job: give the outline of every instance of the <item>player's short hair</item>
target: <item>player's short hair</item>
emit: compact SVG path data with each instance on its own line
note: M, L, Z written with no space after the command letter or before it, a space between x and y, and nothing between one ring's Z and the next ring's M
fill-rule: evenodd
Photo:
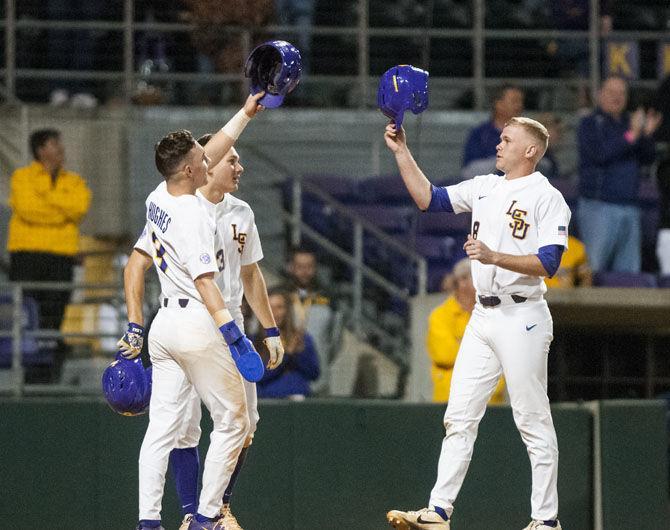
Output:
M214 135L211 133L207 133L199 137L197 141L200 145L204 147L212 138Z
M54 139L59 139L61 135L60 131L56 129L50 128L45 128L34 131L30 136L29 140L31 151L33 155L34 159L38 159L38 150L44 146L49 140Z
M174 174L179 166L183 163L184 159L196 144L196 141L191 132L187 130L182 129L170 133L158 142L155 147L155 163L158 170L167 180L170 175Z
M538 144L541 149L541 156L545 154L549 141L549 133L546 127L541 123L533 119L525 117L512 117L504 126L515 125L521 127L535 139L538 141Z

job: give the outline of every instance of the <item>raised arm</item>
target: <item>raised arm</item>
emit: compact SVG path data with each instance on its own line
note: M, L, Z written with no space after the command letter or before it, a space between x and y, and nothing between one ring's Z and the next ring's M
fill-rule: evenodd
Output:
M397 164L405 185L413 200L421 210L425 210L429 207L432 196L432 185L418 166L411 153L406 143L405 131L402 127L397 131L394 123L390 122L386 127L384 137L387 147L392 151L395 156Z
M234 115L226 124L223 128L216 133L204 147L206 155L210 158L210 167L214 167L225 155L235 143L250 120L264 108L263 106L258 104L258 101L266 92L261 92L257 94L248 96L243 108Z

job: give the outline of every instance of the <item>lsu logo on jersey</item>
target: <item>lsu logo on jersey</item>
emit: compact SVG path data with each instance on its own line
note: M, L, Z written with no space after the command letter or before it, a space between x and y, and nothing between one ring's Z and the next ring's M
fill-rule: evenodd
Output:
M525 239L529 226L525 219L528 212L514 207L517 202L515 199L508 209L506 214L511 216L512 221L509 223L509 227L512 228L512 237L519 239Z
M238 233L236 224L231 224L233 232L233 240L238 242L238 251L240 254L243 252L244 248L246 242L247 234L242 232Z

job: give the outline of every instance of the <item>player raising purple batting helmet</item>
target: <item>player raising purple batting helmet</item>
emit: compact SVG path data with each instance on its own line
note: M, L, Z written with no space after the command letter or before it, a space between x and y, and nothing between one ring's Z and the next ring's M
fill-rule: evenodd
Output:
M382 113L393 120L398 129L402 124L405 110L411 110L415 115L423 112L428 106L428 72L410 65L397 65L388 70L381 76L377 94L377 104Z
M140 357L131 360L123 358L118 352L116 358L104 371L102 377L102 385L103 393L110 407L119 414L130 416L140 415L146 412L150 402L152 383L152 367L144 368Z
M282 40L272 40L261 44L252 51L245 64L245 76L251 78L251 94L255 94L261 91L267 92L258 102L268 108L276 108L282 104L285 96L296 88L299 82L302 70L300 51L290 43Z

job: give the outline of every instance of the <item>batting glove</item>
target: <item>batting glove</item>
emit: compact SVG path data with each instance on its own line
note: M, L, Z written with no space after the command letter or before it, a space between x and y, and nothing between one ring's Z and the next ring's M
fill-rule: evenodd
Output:
M145 331L144 327L136 323L130 322L126 331L122 338L116 343L122 356L127 359L135 359L141 352L144 340Z
M257 382L263 377L265 369L261 358L251 342L241 331L233 320L222 325L219 328L230 350L232 356L241 375L247 380L251 382Z
M267 368L272 369L277 368L282 362L284 354L284 348L280 338L280 333L277 327L265 328L266 337L263 341L269 352L270 356Z

